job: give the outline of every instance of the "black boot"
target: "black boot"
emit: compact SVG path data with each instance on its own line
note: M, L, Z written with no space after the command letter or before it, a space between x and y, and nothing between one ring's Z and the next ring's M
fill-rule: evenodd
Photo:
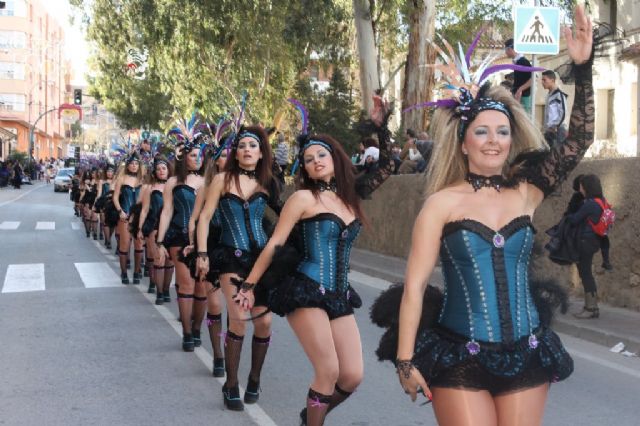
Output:
M155 283L151 280L149 282L148 293L151 294L155 293L156 289L156 287Z
M195 347L194 342L193 336L190 334L185 333L183 336L182 349L186 352L193 352Z
M122 272L121 275L121 283L127 285L129 284L129 280L126 272Z
M224 404L227 409L234 411L244 411L244 405L240 397L240 393L239 388L237 385L234 387L227 387L227 384L225 383L222 388L223 398Z
M224 358L214 358L213 365L213 377L218 377L216 378L224 377L225 375L225 367Z
M155 305L163 305L164 303L164 297L163 292L157 292L156 294L156 298Z
M133 277L133 284L140 284L140 283L142 276L141 272L134 272Z
M270 342L270 336L264 338L258 337L254 335L252 341L252 360L251 369L245 394L244 398L244 402L249 404L258 402L260 389L260 380L261 370L264 363Z
M225 341L225 357L226 361L225 365L227 380L222 388L225 407L231 410L238 411L244 410L244 405L239 393L238 378L238 372L241 353L244 336L239 336L228 330Z

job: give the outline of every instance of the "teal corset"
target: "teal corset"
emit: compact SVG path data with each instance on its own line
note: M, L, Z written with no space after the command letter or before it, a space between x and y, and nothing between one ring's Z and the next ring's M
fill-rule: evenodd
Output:
M246 200L232 193L226 193L220 199L217 211L219 211L222 230L221 241L223 245L248 252L261 249L266 245L268 239L262 224L268 198L266 194L262 192L256 192Z
M443 307L438 321L441 325L456 333L467 337L471 341L512 343L526 335L535 340L534 331L540 325L538 313L530 293L528 271L535 231L529 216L522 216L514 219L496 232L479 222L467 219L446 224L443 231L440 254L445 283Z
M356 219L348 225L343 222L341 218L331 213L322 213L300 221L303 244L303 259L297 268L298 272L302 273L322 286L323 289L335 292L346 292L349 287L348 281L349 261L352 246L361 228L360 221Z

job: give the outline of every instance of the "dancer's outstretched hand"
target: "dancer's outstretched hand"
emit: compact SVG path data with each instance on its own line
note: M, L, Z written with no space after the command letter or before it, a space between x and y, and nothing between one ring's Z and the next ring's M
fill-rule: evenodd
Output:
M206 276L209 271L209 259L208 257L204 257L198 256L196 260L196 275L200 280L204 280Z
M390 105L388 101L383 99L380 95L373 95L373 109L370 113L370 117L373 122L378 126L382 125L387 114L389 110L389 105Z
M415 403L418 393L423 393L430 403L432 399L432 395L425 380L419 371L412 364L408 367L398 365L398 372L400 383L406 394L410 395L412 401Z
M593 41L593 30L591 21L585 12L583 5L577 5L575 9L573 29L568 27L563 28L563 32L566 40L568 54L576 65L582 64L589 60L591 54Z

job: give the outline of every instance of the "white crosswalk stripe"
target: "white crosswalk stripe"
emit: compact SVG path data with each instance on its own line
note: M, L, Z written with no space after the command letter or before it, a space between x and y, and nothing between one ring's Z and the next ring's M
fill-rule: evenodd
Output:
M88 288L113 287L117 287L121 286L120 279L110 266L105 262L89 262L87 263L74 263L75 266L85 287Z
M4 221L0 223L0 230L16 230L19 226L21 222L17 221Z
M30 292L31 291L41 291L45 290L45 283L44 264L40 263L36 264L9 265L5 277L2 293Z
M38 230L55 230L55 222L45 221L41 222L37 222L36 225L35 229Z

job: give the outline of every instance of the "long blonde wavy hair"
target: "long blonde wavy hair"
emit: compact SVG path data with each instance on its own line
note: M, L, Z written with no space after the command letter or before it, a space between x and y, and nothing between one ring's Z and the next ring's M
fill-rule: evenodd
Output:
M434 114L432 124L432 133L435 143L433 154L429 162L427 177L426 196L430 195L464 179L468 171L468 161L462 152L458 134L461 121L450 108L440 108ZM503 103L511 111L513 118L510 122L511 128L512 141L508 157L503 167L502 175L506 178L510 178L517 172L519 165L513 162L520 153L531 151L549 150L549 148L541 132L532 122L524 109L504 87L496 86L488 89L483 96Z

